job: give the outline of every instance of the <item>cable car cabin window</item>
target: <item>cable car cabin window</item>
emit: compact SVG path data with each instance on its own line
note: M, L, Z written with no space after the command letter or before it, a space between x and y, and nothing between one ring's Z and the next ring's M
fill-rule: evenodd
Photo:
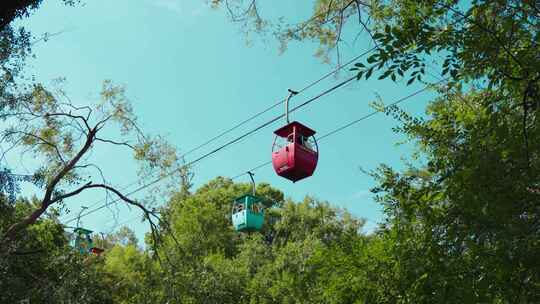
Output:
M276 152L280 150L284 147L289 145L289 144L293 142L292 139L292 134L291 137L284 138L278 137L276 138L272 149L273 152Z
M296 142L308 149L313 151L313 147L312 140L310 137L303 136L298 134ZM293 143L294 141L294 134L291 134L287 136L287 143Z
M252 204L251 207L251 211L255 213L260 213L262 210L261 206L258 205L260 204Z
M244 209L244 204L239 204L235 205L235 208L234 213L238 213L243 211Z
M315 152L313 148L315 146L311 137L299 136L299 141L298 141L302 147L310 151L311 152Z

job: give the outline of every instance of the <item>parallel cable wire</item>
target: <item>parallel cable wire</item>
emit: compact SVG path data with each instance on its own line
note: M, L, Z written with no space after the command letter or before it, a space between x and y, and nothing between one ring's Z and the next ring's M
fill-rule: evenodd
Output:
M320 141L333 135L360 122L369 118L381 112L382 111L374 111L367 114L357 119L352 121L329 132L328 132L321 136L317 138L317 141L321 142ZM414 92L391 103L384 108L388 108L399 104L421 93L426 91L433 86L441 83L447 80L443 79L435 83L427 85L423 88ZM243 173L236 175L230 179L234 180L247 174L247 172L251 172L255 171L272 163L272 161L266 161L250 169Z
M33 46L42 41L46 41L51 38L65 33L74 30L72 29L64 29L53 33L49 33L45 32L42 36L30 42L30 46Z
M262 129L285 116L285 114L280 114L272 119L245 133L206 153L182 166L183 167L189 167L198 162L216 153L225 148L238 142L244 138ZM315 101L337 89L349 83L358 77L355 75L322 92L289 110L289 113L293 112ZM149 183L142 185L124 195L129 196L153 185L177 173L179 169L175 169L168 173L161 176ZM111 202L100 206L80 215L80 218L87 216L122 200L118 198ZM65 224L75 221L78 218L73 218L66 221Z
M275 103L250 117L245 120L222 132L203 143L186 152L181 156L185 156L205 146L227 134L233 131L249 122L258 117L264 114L285 102L286 98L284 98ZM318 79L312 82L303 88L299 90L297 94L300 94L318 84L322 81L335 74L342 69L347 66L376 49L376 47L374 47L356 56L345 63L339 66L335 69L329 72Z
M190 154L204 147L235 130L275 108L285 102L286 98L283 98L277 102L257 113L242 121L195 147L182 154L179 158L181 159ZM340 65L331 71L325 74L316 80L310 83L298 91L298 95L308 90L321 82L326 79L334 75L341 70L359 59L377 49L377 47L372 47L372 48L352 58L348 61ZM135 181L122 187L118 190L123 191L137 184L139 181ZM90 205L90 209L91 208L106 200L107 199L102 199Z

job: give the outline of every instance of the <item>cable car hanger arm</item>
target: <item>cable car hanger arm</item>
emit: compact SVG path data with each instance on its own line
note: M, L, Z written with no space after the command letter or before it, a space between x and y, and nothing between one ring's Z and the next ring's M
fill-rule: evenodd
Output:
M289 94L286 99L285 102L285 114L287 125L290 121L289 120L289 102L292 96L296 95L300 92L296 91L292 90L293 89L288 89Z
M254 174L250 171L249 171L246 173L250 176L252 184L252 193L254 197L256 193L256 188L254 178Z

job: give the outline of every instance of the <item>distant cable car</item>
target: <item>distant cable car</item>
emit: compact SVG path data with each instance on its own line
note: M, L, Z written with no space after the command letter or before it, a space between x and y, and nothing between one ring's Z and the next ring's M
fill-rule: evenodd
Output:
M93 246L93 242L91 238L91 235L92 231L87 229L81 228L76 228L74 229L75 239L75 247L81 254L86 253L88 253Z
M294 182L303 179L312 175L317 165L319 152L317 143L314 135L315 131L296 121L289 122L289 108L288 106L290 97L297 93L289 89L290 93L286 100L286 111L285 113L287 124L274 132L276 136L272 148L272 161L275 172L279 175Z
M252 194L247 194L235 199L233 203L232 214L231 216L233 225L236 231L260 231L264 223L264 206L262 203L262 199L255 195L255 184L252 173L248 172L252 181Z
M79 227L80 222L80 218L82 213L88 207L82 206L81 210L77 217L77 222L76 227L69 227L74 229L75 238L74 242L74 246L81 254L92 253L99 256L104 252L104 249L96 247L94 247L93 241L91 235L93 231Z

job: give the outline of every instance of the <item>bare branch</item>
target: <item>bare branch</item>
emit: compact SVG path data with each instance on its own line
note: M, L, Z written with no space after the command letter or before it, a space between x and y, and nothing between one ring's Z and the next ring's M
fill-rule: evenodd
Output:
M235 14L233 10L230 5L228 0L225 0L225 6L233 22L242 22L246 20L250 12L250 11L254 11L256 16L257 20L261 19L258 13L256 6L256 0L252 0L248 6L244 11L239 14Z
M96 137L95 140L98 141L112 144L117 145L126 146L134 150L135 150L135 147L129 143L127 142L119 142L107 139L104 139Z
M83 186L71 192L64 194L59 195L52 198L50 202L50 204L53 204L57 202L76 195L79 194L86 189L90 188L90 187L92 184L91 180L90 182L89 182Z
M338 68L341 64L339 44L339 43L341 39L341 35L344 21L344 13L346 9L358 0L352 0L346 5L344 7L340 9L339 16L339 21L337 25L337 33L336 40L335 45L336 43L337 62Z
M94 128L97 130L100 130L104 125L107 121L113 117L113 115L108 115L108 116L96 123Z
M10 147L5 150L4 149L0 158L0 164L3 161L7 153L8 153L13 149L19 145L19 144L22 140L22 138L20 138L14 142Z
M58 92L69 102L65 103L59 103L62 105L66 105L77 111L83 110L87 110L88 112L86 118L86 120L89 120L90 117L93 111L93 110L91 107L87 106L81 106L79 107L74 105L73 102L69 96L62 90L58 90Z
M94 140L96 129L91 129L88 135L85 144L73 158L62 167L62 168L46 186L46 190L43 198L41 202L40 208L35 210L21 221L13 224L7 229L0 243L0 246L7 246L13 241L17 233L29 225L33 224L42 214L46 212L47 208L53 203L52 198L53 193L61 179L73 169L81 158L90 148ZM75 191L81 191L87 188L88 184Z
M129 204L137 207L143 211L146 219L148 220L150 225L152 238L156 246L160 240L159 229L157 225L152 219L156 219L159 221L160 218L156 215L155 210L148 210L145 206L138 202L129 198L121 193L120 191L108 185L102 184L91 184L87 186L85 185L87 189L92 188L102 188L107 190L117 195L120 199ZM157 245L155 249L157 250Z
M101 117L95 118L91 117L93 108L75 106L64 92L60 91L57 98L41 87L36 87L41 95L37 95L34 105L34 99L24 100L19 103L19 111L6 119L14 116L18 123L10 129L0 133L2 143L6 143L0 162L7 153L18 145L22 145L30 151L39 152L47 158L50 164L43 164L46 173L40 177L40 181L46 183L43 187L44 192L39 205L22 219L6 228L0 236L0 252L14 252L18 235L27 227L33 224L41 217L47 214L48 207L54 204L76 196L89 189L103 189L106 195L115 195L127 203L127 206L134 206L142 210L152 229L152 236L156 243L159 241L158 216L142 204L129 198L118 189L108 183L100 167L90 162L94 144L98 142L127 147L133 150L137 147L135 142L142 142L147 139L137 124L129 102L123 96L123 91L112 87L106 96L108 103L95 107ZM90 168L98 170L102 182L98 183L91 181L83 182L72 189L63 189L68 182L81 175L85 168ZM120 126L123 138L117 140L97 137L97 133L109 123L113 122ZM132 141L126 136L134 134L136 138ZM41 135L42 128L47 135ZM35 119L40 119L35 123L31 123ZM40 102L42 97L46 102ZM59 101L63 96L65 100ZM64 150L63 144L67 145Z
M74 119L79 119L84 122L85 125L88 131L92 130L88 123L88 120L84 117L80 115L74 115L70 112L68 113L48 113L44 114L44 116L45 118L49 116L63 116L68 117Z

